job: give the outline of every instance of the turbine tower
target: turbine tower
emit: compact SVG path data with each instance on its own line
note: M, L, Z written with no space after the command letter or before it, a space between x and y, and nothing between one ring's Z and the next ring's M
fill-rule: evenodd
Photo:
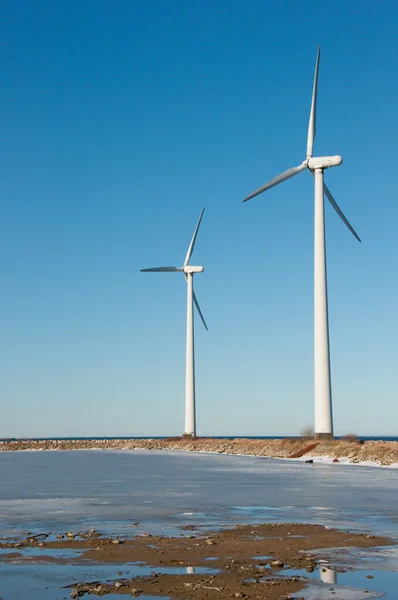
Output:
M314 403L315 407L314 426L315 438L333 439L332 395L331 390L330 357L328 315L326 257L324 211L324 197L326 197L339 216L357 240L361 241L336 202L324 181L324 170L342 164L342 156L313 157L313 149L316 131L316 118L318 75L320 55L320 48L318 46L308 131L306 158L301 165L291 168L272 179L245 198L244 202L262 193L307 169L314 176L315 182L314 244Z
M193 252L198 232L205 208L201 213L192 238L182 267L177 267L171 266L142 269L141 272L183 272L187 283L187 320L186 343L186 380L185 403L185 429L184 436L189 437L196 437L196 419L195 396L195 371L194 348L194 320L193 305L194 303L205 328L208 329L195 294L193 287L193 275L204 271L204 266L193 266L189 265L189 261Z

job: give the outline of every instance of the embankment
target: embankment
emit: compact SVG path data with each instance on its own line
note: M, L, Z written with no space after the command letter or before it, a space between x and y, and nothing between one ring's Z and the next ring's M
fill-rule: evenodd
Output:
M259 456L275 458L309 459L322 457L355 463L370 462L386 466L394 464L398 465L398 441L372 441L348 440L320 441L306 440L294 438L286 438L281 440L267 439L251 439L237 438L225 439L205 438L125 439L116 439L38 440L34 439L14 440L0 442L0 451L37 450L111 449L175 450Z

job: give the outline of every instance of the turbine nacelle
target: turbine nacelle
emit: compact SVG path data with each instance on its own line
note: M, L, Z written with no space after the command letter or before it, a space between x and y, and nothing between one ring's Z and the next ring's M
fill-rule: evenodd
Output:
M278 175L257 189L246 197L243 201L245 202L253 198L308 169L315 177L315 171L323 171L328 168L338 166L342 164L343 160L341 156L312 157L316 132L316 116L317 98L318 76L320 53L320 48L318 48L314 79L311 107L308 130L306 159L299 165L289 169ZM341 210L325 183L323 183L324 194L334 209L347 227L359 242L361 240Z
M195 229L183 264L181 267L171 266L155 267L151 268L141 269L142 272L163 272L183 273L188 284L192 283L192 278L188 278L188 274L192 276L196 273L200 273L204 271L204 266L192 266L188 264L194 249L196 239L203 215L205 209L203 208ZM194 291L192 290L193 301L204 326L207 331L207 326L200 308Z
M204 271L204 267L202 266L193 266L187 265L183 267L183 270L185 274L190 274L199 273Z
M309 158L306 162L306 165L310 170L323 169L323 170L332 167L338 166L342 164L343 160L341 156L335 155L336 156L314 157Z

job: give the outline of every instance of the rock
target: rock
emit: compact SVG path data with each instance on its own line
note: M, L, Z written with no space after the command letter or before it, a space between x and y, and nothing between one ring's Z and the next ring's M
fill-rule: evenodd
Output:
M118 571L117 575L118 573L118 575L122 575L122 571Z
M122 582L118 581L116 581L115 584L114 584L116 588L120 588L124 586L124 584Z
M336 458L334 458L332 462L335 463L339 463L339 460Z
M75 538L75 534L72 532L68 532L67 531L66 536L71 539Z
M76 598L81 596L85 593L81 591L80 590L76 588L70 593L70 597L72 598Z
M41 542L37 545L40 547L44 547L44 543L42 542Z
M112 542L113 544L118 545L122 543L122 541L118 539L113 539Z
M139 588L131 588L131 591L130 589L131 594L137 595L142 593L142 590Z
M64 539L64 535L63 534L59 534L55 537L58 539Z
M208 538L210 539L206 539L206 544L209 545L216 545L216 541L215 543L212 539Z
M284 567L284 562L278 559L276 560L271 561L271 567L282 568Z

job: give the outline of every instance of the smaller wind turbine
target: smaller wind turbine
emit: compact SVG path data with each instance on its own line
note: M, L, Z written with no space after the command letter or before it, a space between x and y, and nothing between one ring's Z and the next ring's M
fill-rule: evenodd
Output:
M196 437L196 420L195 397L195 372L194 349L194 324L193 305L194 303L205 328L208 329L195 294L193 290L193 275L204 271L204 266L193 266L189 265L189 261L193 252L198 232L205 208L201 213L192 238L182 267L169 266L141 269L141 272L183 272L187 283L187 322L186 345L186 382L185 405L185 436Z

